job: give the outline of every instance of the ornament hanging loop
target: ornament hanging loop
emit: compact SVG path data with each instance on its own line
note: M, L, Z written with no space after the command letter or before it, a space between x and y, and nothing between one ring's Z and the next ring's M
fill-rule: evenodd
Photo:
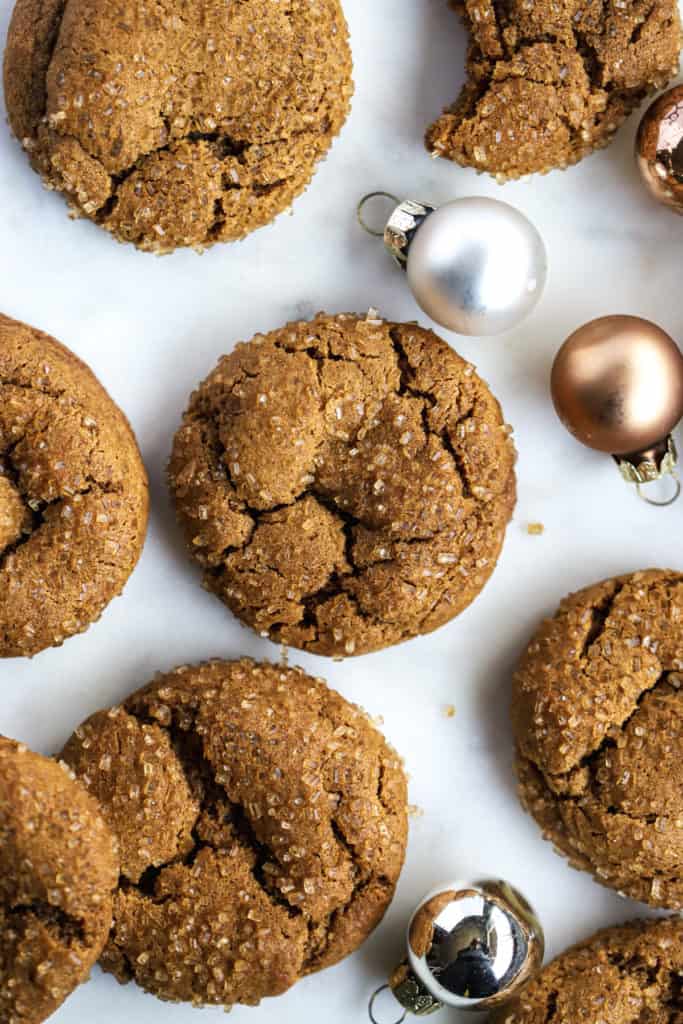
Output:
M385 992L391 991L391 985L380 985L380 987L376 989L370 997L370 1001L368 1005L368 1014L373 1024L382 1024L382 1021L379 1021L375 1015L375 1004L378 996ZM403 1022L408 1016L408 1010L403 1010L402 1014L396 1020L391 1023L393 1024L403 1024Z
M384 984L376 989L370 999L368 1006L368 1013L370 1021L374 1024L382 1024L382 1022L377 1019L374 1012L376 1000L383 992L392 990L390 984ZM401 1016L395 1020L392 1024L402 1024L406 1019L408 1011L404 1010Z
M651 506L662 508L670 506L676 502L680 496L682 488L681 483L677 476L672 474L671 478L674 485L674 491L672 495L666 499L660 500L649 497L643 491L641 482L636 484L637 493L640 499Z
M400 203L400 199L396 196L385 191L374 191L363 196L359 202L357 208L357 218L360 225L364 231L374 237L383 238L385 233L385 228L377 229L370 226L365 219L364 212L368 203L375 199L388 199L396 208Z

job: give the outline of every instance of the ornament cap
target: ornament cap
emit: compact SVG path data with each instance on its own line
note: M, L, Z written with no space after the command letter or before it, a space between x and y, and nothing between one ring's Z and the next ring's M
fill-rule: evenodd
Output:
M613 456L624 479L629 483L636 485L640 497L649 504L661 507L669 506L677 500L681 492L681 485L676 474L678 459L677 449L673 438L670 434L662 441L645 450L627 455L617 455ZM673 494L665 500L656 500L644 494L641 489L642 485L658 481L667 476L672 476L675 486Z
M406 269L409 247L416 232L429 214L433 213L436 208L426 203L408 199L401 201L394 194L382 190L366 194L360 201L357 208L358 221L363 229L369 234L383 239L386 249L402 269ZM381 231L368 224L365 218L365 208L371 201L377 199L389 200L393 205L393 209Z
M444 1004L435 997L420 980L411 968L406 959L397 968L391 978L389 986L395 998L405 1010L417 1016L426 1016L442 1008Z
M383 236L385 246L394 259L402 269L406 269L409 249L415 233L429 215L435 211L435 207L425 203L408 199L398 204L392 213L386 225Z
M645 450L625 455L613 455L622 475L627 482L641 485L656 481L669 474L674 474L678 461L678 454L673 437L670 435L661 442Z

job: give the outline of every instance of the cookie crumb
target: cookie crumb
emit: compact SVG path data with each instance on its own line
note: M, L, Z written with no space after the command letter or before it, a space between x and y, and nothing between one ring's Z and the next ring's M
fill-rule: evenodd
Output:
M455 706L451 704L446 704L443 709L443 714L448 718L454 718L456 714L456 710Z
M527 525L527 533L532 536L538 536L544 534L545 530L544 524L537 522L532 522Z

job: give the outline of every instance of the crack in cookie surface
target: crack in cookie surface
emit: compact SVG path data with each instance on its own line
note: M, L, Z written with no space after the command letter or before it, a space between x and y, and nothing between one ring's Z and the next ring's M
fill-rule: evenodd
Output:
M347 116L352 90L348 34L339 0L292 0L288 4L257 0L225 5L213 0L193 0L182 9L163 1L150 10L132 0L114 9L104 0L87 4L82 0L18 0L10 27L5 62L5 86L11 126L49 187L65 192L76 211L96 221L121 240L158 252L237 239L275 218L303 190Z
M469 0L455 4L470 33L466 82L458 99L428 130L425 143L432 153L495 175L500 181L571 165L598 148L606 146L625 118L649 93L661 88L678 72L681 31L677 4L672 0L600 0L587 4L574 0L555 4L539 0Z
M194 555L205 570L205 582L244 622L276 641L322 653L342 656L377 649L436 628L462 611L476 596L495 566L515 500L514 449L498 404L474 370L439 338L416 325L398 325L346 315L335 317L321 314L311 322L295 323L236 347L194 393L175 440L168 474L179 517Z
M139 557L147 522L147 481L135 440L125 418L86 366L54 339L21 323L0 316L0 656L32 655L86 629L123 587Z
M676 573L655 570L604 582L565 599L555 617L544 623L530 645L515 678L513 712L521 799L551 841L579 867L592 872L603 883L656 906L683 907L683 801L680 772L683 749L683 622L683 577Z
M159 678L118 707L95 715L77 730L62 754L100 802L121 847L122 875L114 907L114 926L101 963L122 981L134 979L161 998L213 1004L253 1003L289 988L300 976L336 962L358 946L381 918L391 898L403 861L407 832L405 779L398 758L361 711L302 671L246 661L182 668Z

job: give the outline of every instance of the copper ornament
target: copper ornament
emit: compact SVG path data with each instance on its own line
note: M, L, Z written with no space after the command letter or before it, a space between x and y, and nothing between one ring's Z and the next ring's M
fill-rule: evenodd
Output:
M640 123L636 139L636 159L643 181L653 197L658 201L674 209L679 213L683 213L683 86L679 85L662 94L646 111Z
M556 411L567 429L583 444L595 450L612 454L625 478L639 487L675 470L676 452L671 432L683 416L683 356L673 339L655 324L637 317L615 315L600 318L583 325L566 340L555 358L551 376L551 392Z

